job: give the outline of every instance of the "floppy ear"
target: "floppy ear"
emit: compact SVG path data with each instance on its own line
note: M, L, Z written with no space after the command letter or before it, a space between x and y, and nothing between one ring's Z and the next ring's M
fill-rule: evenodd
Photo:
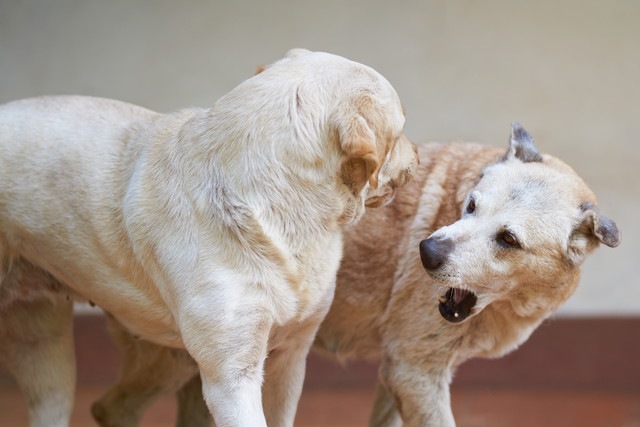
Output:
M356 112L346 114L342 113L336 114L334 122L340 147L343 154L343 161L341 167L341 174L345 183L351 190L354 195L358 195L362 190L368 181L372 188L378 188L378 175L380 167L375 134L362 115Z
M517 122L513 122L511 126L510 145L508 150L504 157L505 160L511 158L516 158L523 162L541 162L543 160L536 147L533 139L529 133L523 128L521 124Z
M600 242L610 247L617 247L620 243L620 234L616 224L614 221L598 213L596 206L591 203L585 203L580 206L583 213L582 220L573 231L570 237L567 253L569 260L575 265L579 265L590 251L594 249Z

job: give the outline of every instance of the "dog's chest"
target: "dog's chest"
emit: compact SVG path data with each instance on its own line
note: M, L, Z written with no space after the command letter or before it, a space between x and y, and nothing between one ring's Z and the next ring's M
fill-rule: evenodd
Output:
M342 258L342 233L334 233L323 245L316 245L295 257L301 279L298 285L293 289L297 296L299 304L297 319L302 320L321 311L323 318L333 299L335 288L337 272Z
M324 289L323 293L317 292L317 298L309 298L296 316L282 323L274 324L271 329L269 336L269 342L268 347L270 351L297 345L301 342L306 343L310 345L313 337L322 321L325 317L330 308L334 293L334 289L333 284L328 284Z

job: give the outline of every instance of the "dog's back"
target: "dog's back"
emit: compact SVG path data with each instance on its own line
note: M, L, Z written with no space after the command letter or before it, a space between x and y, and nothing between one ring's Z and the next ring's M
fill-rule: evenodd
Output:
M73 250L74 243L64 242L66 223L100 232L105 232L93 220L117 204L122 195L103 190L112 187L113 172L117 170L115 164L125 153L124 139L119 137L132 122L155 116L148 110L121 102L91 97L63 96L31 98L0 105L0 254L5 269L19 258L35 261L61 252L60 247L64 247L67 258L85 257L89 252ZM96 240L82 233L89 241L97 244ZM52 238L55 234L58 238L54 243ZM75 229L74 237L79 237Z

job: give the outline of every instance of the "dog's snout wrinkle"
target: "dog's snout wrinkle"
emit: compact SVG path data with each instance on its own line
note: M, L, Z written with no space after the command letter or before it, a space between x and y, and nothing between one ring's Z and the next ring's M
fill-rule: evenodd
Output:
M427 238L420 243L420 256L424 268L429 271L434 271L440 268L445 262L454 245L453 240L449 239Z

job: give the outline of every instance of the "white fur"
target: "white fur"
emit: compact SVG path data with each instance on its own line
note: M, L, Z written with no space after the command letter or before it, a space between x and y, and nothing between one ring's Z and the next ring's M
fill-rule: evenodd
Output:
M4 275L22 265L51 275L53 283L100 305L135 335L158 344L187 349L201 369L205 398L219 426L291 426L304 374L304 360L316 330L329 307L342 250L342 227L361 218L366 203L404 181L417 160L414 155L386 156L398 145L411 145L402 134L404 119L400 102L391 85L373 69L334 55L297 50L232 90L209 109L191 109L163 115L117 101L82 97L38 98L0 105L0 258ZM21 306L25 280L0 281L12 298L0 306ZM69 360L38 360L40 364L67 365ZM47 425L64 425L69 414L64 414ZM52 290L33 286L30 291L49 294ZM0 336L2 341L12 341L11 329ZM35 401L33 411L48 414ZM390 172L379 176L381 167Z

